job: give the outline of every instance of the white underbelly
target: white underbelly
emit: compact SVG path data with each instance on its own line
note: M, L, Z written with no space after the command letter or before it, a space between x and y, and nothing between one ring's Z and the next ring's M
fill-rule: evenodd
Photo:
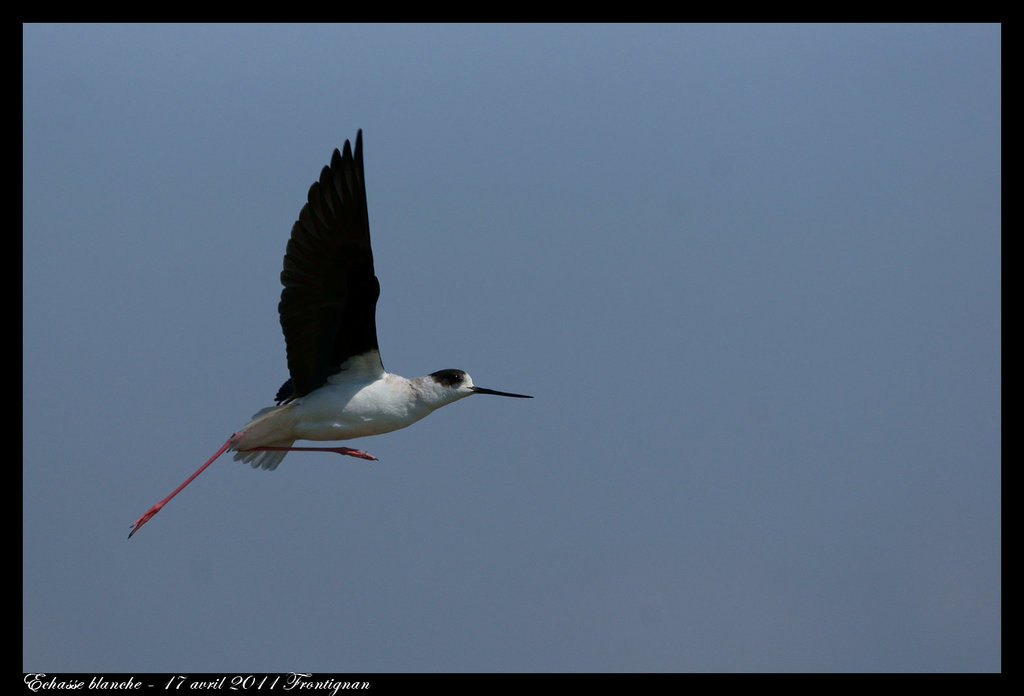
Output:
M382 379L372 383L355 388L350 385L327 385L300 399L297 405L299 412L295 430L296 438L308 440L343 440L380 434L406 427L426 416L431 410L417 400L411 400L407 391L402 391Z

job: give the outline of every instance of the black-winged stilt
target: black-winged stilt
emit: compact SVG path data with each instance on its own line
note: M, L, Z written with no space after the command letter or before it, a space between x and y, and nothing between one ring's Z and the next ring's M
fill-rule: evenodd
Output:
M354 154L347 139L341 153L335 149L329 166L323 168L318 182L314 182L288 241L281 279L283 287L279 309L290 377L276 394L277 405L259 410L247 424L231 435L209 460L165 498L154 505L132 525L129 538L225 451L234 450L234 458L268 470L276 469L288 451L324 451L373 460L377 458L363 451L344 447L293 447L295 440L336 441L381 434L409 426L439 408L476 393L521 398L533 397L477 387L465 371L450 368L411 380L383 370L375 327L375 309L380 289L374 270L370 239L362 154L362 130L357 133Z

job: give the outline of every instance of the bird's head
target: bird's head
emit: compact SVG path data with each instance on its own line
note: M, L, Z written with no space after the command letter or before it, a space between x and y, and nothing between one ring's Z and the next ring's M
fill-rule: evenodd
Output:
M472 378L465 371L457 369L445 369L430 374L427 379L433 387L437 398L444 404L451 403L459 399L475 394L486 394L518 398L533 398L532 396L503 392L485 388L474 385Z

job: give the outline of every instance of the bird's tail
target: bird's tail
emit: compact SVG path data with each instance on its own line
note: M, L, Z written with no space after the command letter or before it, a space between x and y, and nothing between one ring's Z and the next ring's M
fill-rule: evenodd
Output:
M249 422L235 436L230 449L235 451L234 460L248 463L254 468L262 468L266 470L275 470L286 455L287 451L277 449L273 450L253 449L260 447L286 448L293 445L295 439L283 439L279 436L291 431L286 422L290 404L282 406L267 407L256 413Z
M247 451L236 451L234 455L234 460L244 462L249 464L254 468L262 468L266 470L272 470L276 469L286 455L288 451L276 450L251 450ZM290 447L295 442L293 440L270 443L264 446L285 447Z

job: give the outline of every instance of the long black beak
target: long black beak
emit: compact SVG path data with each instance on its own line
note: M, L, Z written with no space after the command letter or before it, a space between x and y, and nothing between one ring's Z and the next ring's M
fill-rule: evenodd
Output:
M493 390L476 386L472 386L472 392L480 394L486 394L518 398L533 398L532 396L510 393Z

